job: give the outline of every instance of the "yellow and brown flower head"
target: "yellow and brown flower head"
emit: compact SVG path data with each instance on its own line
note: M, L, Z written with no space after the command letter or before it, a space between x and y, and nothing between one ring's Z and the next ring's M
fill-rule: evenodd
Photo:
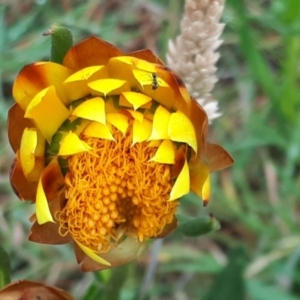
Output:
M135 259L146 239L165 236L177 226L175 215L179 199L191 190L200 196L206 204L210 194L210 172L229 166L233 161L225 150L217 145L206 143L207 121L206 113L195 100L191 98L182 81L155 56L148 49L126 55L110 44L95 37L91 37L71 48L67 53L62 65L51 62L38 62L24 67L15 80L13 93L16 103L9 111L9 140L16 154L11 173L11 184L20 199L34 201L36 209L30 220L34 222L29 239L36 242L55 244L73 242L77 259L85 271L101 269L119 265Z

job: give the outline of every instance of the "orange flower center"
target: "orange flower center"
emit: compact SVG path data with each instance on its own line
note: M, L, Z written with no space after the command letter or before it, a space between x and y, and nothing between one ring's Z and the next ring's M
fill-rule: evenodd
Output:
M109 250L112 242L117 242L125 234L137 237L141 242L146 238L154 237L160 234L166 225L172 222L179 201L168 201L172 185L170 165L149 161L155 154L156 148L150 146L149 142L138 143L132 146L132 126L130 126L125 137L118 129L112 128L115 141L111 141L92 137L84 136L80 138L91 146L94 150L73 155L69 159L69 170L65 177L66 183L66 206L55 215L60 223L60 234L65 235L69 232L75 240L92 249L99 252L105 252Z

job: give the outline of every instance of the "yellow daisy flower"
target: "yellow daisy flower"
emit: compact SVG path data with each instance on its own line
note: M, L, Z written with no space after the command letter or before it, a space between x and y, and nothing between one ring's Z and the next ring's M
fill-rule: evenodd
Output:
M95 37L91 37L71 48L67 53L62 65L51 62L38 62L24 67L16 78L13 88L13 94L16 104L10 109L8 121L9 140L16 156L11 172L11 181L13 188L20 199L34 201L37 210L30 220L34 222L29 239L38 243L60 244L73 242L77 259L84 271L92 271L120 265L136 258L147 239L165 236L177 226L175 215L180 198L191 191L196 192L207 205L210 195L210 172L224 168L232 164L232 159L221 146L206 143L208 120L205 112L195 100L191 98L183 82L154 55L148 50L125 54L110 44Z

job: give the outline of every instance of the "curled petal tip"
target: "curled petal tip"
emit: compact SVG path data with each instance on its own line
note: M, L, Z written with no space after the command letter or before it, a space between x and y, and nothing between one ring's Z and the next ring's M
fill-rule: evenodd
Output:
M207 206L209 203L209 199L204 199L203 202L203 206L206 207L207 207Z

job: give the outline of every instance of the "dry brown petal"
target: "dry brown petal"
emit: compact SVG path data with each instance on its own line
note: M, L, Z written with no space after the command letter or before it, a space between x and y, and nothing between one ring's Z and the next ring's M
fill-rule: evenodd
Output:
M126 54L128 56L132 56L141 59L145 60L152 63L159 64L163 65L164 64L162 60L160 60L160 58L155 55L152 51L148 49L143 49L145 50L140 50L136 51Z
M35 202L38 182L29 181L25 178L21 165L19 156L19 152L17 152L16 156L10 170L10 182L13 189L18 198L22 200L29 200L33 202Z
M24 118L24 112L19 105L17 103L12 106L8 112L8 135L9 141L11 146L15 153L16 151L20 149L20 145L23 132L26 127L30 128L34 126L32 122L28 119Z
M110 58L123 55L123 53L115 47L109 43L105 41L94 36L91 36L76 45L69 50L65 56L64 59L63 65L73 70L77 71L86 67L90 66L103 65L107 63Z
M218 171L226 168L232 165L234 162L233 158L230 155L225 149L218 145L217 144L207 143L202 153L202 157L201 158L204 164L208 167L210 172Z
M193 99L191 103L191 120L196 130L196 134L198 145L198 152L197 157L199 158L200 157L204 147L208 129L208 120L206 112L203 109L197 102Z
M51 161L49 165L44 169L41 175L41 180L44 191L48 201L50 201L55 197L63 192L65 188L65 181L59 164L57 158Z
M0 290L0 299L3 300L62 300L76 300L70 294L63 290L55 287L48 286L42 283L25 280L19 280L19 281L11 283Z
M185 145L181 145L179 149L177 150L175 158L175 163L172 168L172 173L171 173L173 177L178 177L185 163L187 155L186 156L187 150L187 146Z
M65 244L71 241L71 237L68 233L66 236L61 236L59 233L59 222L54 223L50 222L46 223L42 225L38 224L36 220L31 229L31 232L29 236L29 240L34 242L48 244L54 244L58 245L61 244ZM61 210L61 199L58 197L54 199L49 203L49 206L51 213L55 220L55 215L56 211Z

